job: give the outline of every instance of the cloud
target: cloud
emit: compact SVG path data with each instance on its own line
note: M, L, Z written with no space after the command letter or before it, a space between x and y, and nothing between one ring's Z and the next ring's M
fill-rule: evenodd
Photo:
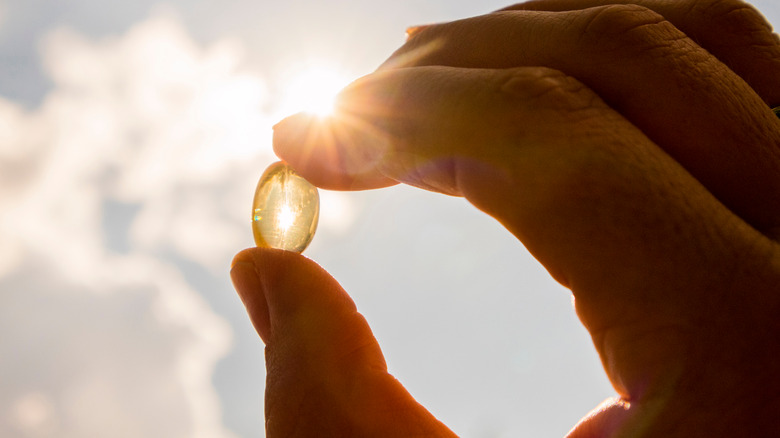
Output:
M0 386L0 436L57 436L232 437L221 421L219 397L211 382L216 363L230 350L232 330L212 309L196 285L190 284L183 265L170 260L184 260L192 266L224 275L233 252L252 243L249 223L251 195L258 176L272 159L265 84L258 76L241 71L242 48L236 41L222 40L203 48L193 41L179 23L168 15L158 14L118 36L95 40L67 28L52 30L41 42L43 62L54 85L39 108L29 110L0 97L0 254L0 319L9 341L2 344L0 373L14 381Z
M120 202L139 205L141 210L131 232L132 243L147 251L173 250L212 269L219 269L218 262L242 243L238 227L246 224L237 209L222 202L218 191L234 188L270 160L270 119L263 113L264 83L258 78L238 71L242 50L236 42L222 41L204 49L197 47L176 22L164 17L155 17L133 27L123 37L94 42L66 29L55 30L44 40L45 65L58 88L47 98L42 111L51 113L65 131L57 137L67 143L59 149L67 152L71 167L63 170L63 157L47 173L90 174L91 184L100 183L104 195ZM210 233L204 221L219 227Z
M0 436L50 436L63 437L104 436L128 437L203 436L230 437L221 424L219 403L209 379L217 358L223 356L230 344L230 331L183 280L177 271L148 260L124 258L97 268L110 268L111 281L103 282L99 290L66 281L45 267L28 265L2 281L3 304L0 310L5 335L0 369L5 377L0 397L0 418Z

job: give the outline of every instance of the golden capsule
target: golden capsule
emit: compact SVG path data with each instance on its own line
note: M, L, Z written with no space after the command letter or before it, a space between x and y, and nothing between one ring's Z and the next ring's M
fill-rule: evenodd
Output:
M316 231L319 214L319 196L317 188L303 178L284 162L277 162L270 165L259 180L254 197L252 226L255 243L260 247L272 247L300 253L309 245Z

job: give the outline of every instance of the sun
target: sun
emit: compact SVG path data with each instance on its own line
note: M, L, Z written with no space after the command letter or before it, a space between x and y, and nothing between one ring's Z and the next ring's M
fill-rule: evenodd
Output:
M292 74L286 81L281 101L281 105L283 112L290 114L303 111L313 113L320 116L325 116L332 112L335 98L339 91L345 87L350 81L347 76L334 67L321 65L308 67Z

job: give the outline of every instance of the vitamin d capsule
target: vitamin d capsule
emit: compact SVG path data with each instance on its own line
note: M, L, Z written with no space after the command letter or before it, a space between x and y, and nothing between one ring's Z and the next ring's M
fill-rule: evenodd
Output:
M304 179L285 163L277 161L268 167L259 181L254 195L252 228L255 242L258 247L272 247L300 253L308 246L313 237L317 227L319 212L319 196L316 187Z

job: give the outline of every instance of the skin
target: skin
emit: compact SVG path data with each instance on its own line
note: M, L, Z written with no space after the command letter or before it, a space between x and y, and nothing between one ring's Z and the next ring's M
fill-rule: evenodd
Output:
M275 126L274 151L314 184L327 189L359 190L402 183L463 198L504 224L574 296L576 313L589 331L618 397L606 401L574 427L569 437L773 437L780 428L780 245L780 121L769 108L780 103L780 41L758 12L738 0L667 1L545 0L521 4L483 16L413 29L408 41L374 73L350 85L341 93L335 115L323 120L299 113ZM268 437L446 437L455 435L417 403L388 372L378 344L348 295L329 274L304 256L278 250L254 248L237 254L230 274L267 351L266 432Z

